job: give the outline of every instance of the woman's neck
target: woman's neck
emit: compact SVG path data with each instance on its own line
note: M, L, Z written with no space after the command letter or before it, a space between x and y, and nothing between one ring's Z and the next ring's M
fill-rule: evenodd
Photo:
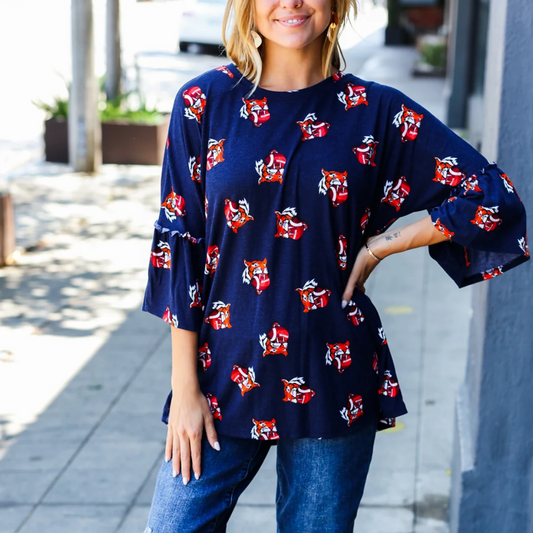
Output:
M318 38L303 49L291 49L280 46L271 41L264 40L263 58L263 67L259 86L268 90L281 91L299 90L313 85L323 80L321 55L322 51L322 40ZM330 75L334 73L336 69L332 69Z

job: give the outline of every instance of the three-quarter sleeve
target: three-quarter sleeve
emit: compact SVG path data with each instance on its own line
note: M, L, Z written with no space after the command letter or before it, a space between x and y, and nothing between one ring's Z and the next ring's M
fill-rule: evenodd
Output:
M189 82L181 88L176 97L171 115L162 168L160 209L158 218L155 224L148 271L148 280L142 309L159 317L175 327L199 332L202 324L204 305L202 299L202 291L205 261L205 224L206 218L204 177L201 147L201 134L202 116L205 104L205 96L200 88Z
M497 276L529 259L526 229L526 212L518 193L510 179L495 163L491 163L479 152L423 107L398 90L389 87L387 91L380 91L380 117L378 128L382 143L371 219L366 232L367 236L383 232L398 218L416 211L427 210L435 227L446 236L447 240L429 246L429 253L460 287Z

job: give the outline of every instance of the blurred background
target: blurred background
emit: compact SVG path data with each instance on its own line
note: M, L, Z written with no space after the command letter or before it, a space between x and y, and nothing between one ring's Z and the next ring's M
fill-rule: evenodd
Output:
M221 24L226 0L1 0L0 5L0 359L0 533L144 532L156 475L162 460L166 430L159 417L170 386L170 340L166 323L140 311L150 251L153 224L159 208L160 165L173 98L183 83L207 70L229 62L222 47ZM533 372L533 275L529 263L498 278L459 290L423 248L390 257L371 275L366 289L380 312L410 414L399 419L396 427L378 434L373 462L355 528L360 533L533 533L533 393L529 377ZM399 88L434 114L509 174L528 210L532 213L533 121L533 5L530 0L359 0L359 14L339 37L349 73ZM275 532L275 448L240 500L227 531ZM402 219L401 226L426 215L425 211Z

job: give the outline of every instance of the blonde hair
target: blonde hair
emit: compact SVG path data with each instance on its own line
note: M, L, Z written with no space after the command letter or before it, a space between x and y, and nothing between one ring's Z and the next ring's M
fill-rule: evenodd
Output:
M254 0L227 0L223 21L223 42L226 48L226 56L233 61L239 70L254 86L250 94L258 87L262 71L262 60L261 51L263 47L256 48L250 31L255 30L255 9ZM357 15L357 0L332 0L335 5L338 21L334 34L333 43L325 36L322 52L322 72L324 79L331 75L331 66L342 71L346 66L346 61L341 49L337 38L340 31L349 19L350 12L353 11L354 19ZM229 20L233 17L233 26L229 29ZM341 70L341 57L344 65Z

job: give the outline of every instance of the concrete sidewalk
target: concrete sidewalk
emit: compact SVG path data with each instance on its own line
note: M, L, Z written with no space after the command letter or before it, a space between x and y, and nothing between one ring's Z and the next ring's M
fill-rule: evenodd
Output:
M32 248L20 257L17 265L0 270L0 533L139 533L144 530L156 474L162 459L166 429L158 418L168 390L170 371L170 341L167 324L139 310L145 279L153 221L158 207L159 168L105 166L102 176L86 177L71 174L67 167L36 163L11 175L11 188L16 204L19 244ZM470 310L470 289L458 289L423 248L388 258L371 276L366 289L379 310L400 378L409 414L399 419L396 428L378 434L373 462L355 530L362 533L444 533L450 480L454 397L464 371ZM377 32L346 53L349 69L361 77L396 86L442 118L443 80L412 79L409 74L415 55L411 49L381 47L382 32ZM275 532L275 449L237 505L228 529L230 533L253 530L257 533ZM401 226L427 213L421 213L399 220Z

